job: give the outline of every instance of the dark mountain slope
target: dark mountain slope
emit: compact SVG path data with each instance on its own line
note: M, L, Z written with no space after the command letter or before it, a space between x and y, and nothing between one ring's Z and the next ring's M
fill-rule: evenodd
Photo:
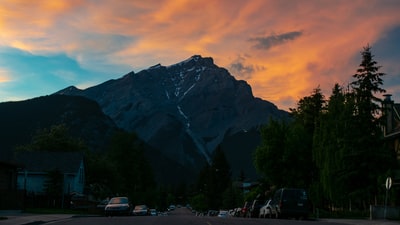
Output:
M52 125L65 124L69 129L71 136L84 140L91 149L91 150L101 152L107 144L106 142L115 130L118 129L114 122L108 116L104 115L97 103L84 97L74 96L60 96L54 95L50 96L45 96L23 101L0 103L0 134L0 159L9 159L15 147L21 145L29 143L32 137L38 129L50 128Z

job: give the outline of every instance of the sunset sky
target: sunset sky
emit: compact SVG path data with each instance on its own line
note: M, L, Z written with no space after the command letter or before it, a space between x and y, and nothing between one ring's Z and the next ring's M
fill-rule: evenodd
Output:
M239 80L246 80L251 86L255 96L270 101L285 110L294 107L299 99L308 95L319 86L328 98L335 83L346 85L350 82L361 61L360 53L367 44L371 46L375 59L382 68L380 72L386 73L383 86L396 102L400 102L400 0L215 0L48 0L0 0L0 102L20 100L51 94L70 85L85 89L111 79L117 79L131 71L137 72L159 63L166 66L177 63L197 54L214 59L215 64L226 69Z

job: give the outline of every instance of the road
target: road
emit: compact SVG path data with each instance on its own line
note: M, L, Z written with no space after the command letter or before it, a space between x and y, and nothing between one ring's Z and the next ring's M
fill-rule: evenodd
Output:
M185 208L179 208L171 212L169 216L130 216L108 217L73 217L51 222L52 225L107 225L114 224L123 225L127 224L154 225L229 225L269 225L290 225L294 224L299 225L305 225L309 224L314 225L333 225L346 224L329 221L304 221L288 220L272 219L244 218L230 217L226 218L210 217L205 216L203 217L196 216Z

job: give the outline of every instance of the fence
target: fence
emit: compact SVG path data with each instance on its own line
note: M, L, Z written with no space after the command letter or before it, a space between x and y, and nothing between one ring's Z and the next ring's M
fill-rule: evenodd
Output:
M375 206L371 205L370 208L370 218L371 220L378 219L382 219L399 220L400 218L400 207L387 206L387 207L379 205Z
M3 210L18 210L23 209L24 205L24 191L10 190L3 190L1 191L0 192L0 209Z

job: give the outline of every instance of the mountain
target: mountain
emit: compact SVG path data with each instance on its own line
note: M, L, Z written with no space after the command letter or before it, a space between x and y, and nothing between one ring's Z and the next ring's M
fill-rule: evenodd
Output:
M0 141L1 145L0 152L0 159L5 161L11 159L13 152L17 146L24 145L30 143L32 137L38 130L46 128L47 129L54 125L65 124L68 128L71 136L85 140L88 146L94 151L105 151L104 147L107 146L107 141L114 131L119 129L113 121L113 120L104 114L99 106L96 102L80 96L72 96L53 95L49 96L44 96L22 101L0 103L0 128L1 132Z
M237 80L225 69L215 65L212 58L195 55L184 61L170 66L156 65L137 73L131 72L118 79L110 80L98 85L82 90L72 86L59 91L55 95L62 95L83 96L95 101L99 104L105 114L111 118L117 126L128 131L136 132L139 137L171 161L175 162L187 170L197 171L211 160L213 152L219 145L223 146L229 160L234 175L238 175L242 171L249 176L255 176L255 171L252 162L252 154L260 141L258 129L272 119L284 119L288 118L288 113L279 109L272 103L253 96L251 88L245 81Z

